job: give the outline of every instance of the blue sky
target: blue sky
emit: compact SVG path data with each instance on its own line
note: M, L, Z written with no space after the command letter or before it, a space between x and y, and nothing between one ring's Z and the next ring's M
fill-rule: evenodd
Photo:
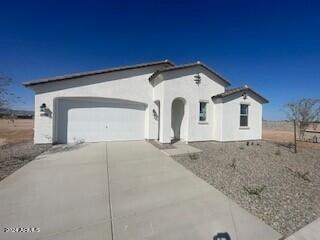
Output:
M92 1L7 1L1 3L0 26L0 72L12 78L15 82L11 89L19 96L23 97L24 101L13 105L17 109L33 110L33 92L23 87L20 82L45 77L109 67L132 64L164 59L168 59L178 64L193 62L199 60L210 66L231 81L233 87L247 84L269 99L270 103L264 106L264 119L282 119L286 117L281 108L286 102L305 97L320 97L320 3L316 1L153 1Z

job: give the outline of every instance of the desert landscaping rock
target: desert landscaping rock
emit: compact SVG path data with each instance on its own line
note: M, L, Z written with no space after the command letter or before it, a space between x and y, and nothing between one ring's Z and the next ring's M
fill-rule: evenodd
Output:
M268 142L263 141L259 142L254 142L220 143L214 142L192 143L191 145L204 151L191 158L188 154L174 157L175 160L212 185L234 200L243 207L261 219L283 235L288 236L314 220L320 216L320 151L315 149L300 149L296 155L288 147Z
M8 144L0 146L0 181L15 171L34 159L39 155L44 152L48 150L51 146L51 144L42 144L34 145L31 140L27 142L12 144Z

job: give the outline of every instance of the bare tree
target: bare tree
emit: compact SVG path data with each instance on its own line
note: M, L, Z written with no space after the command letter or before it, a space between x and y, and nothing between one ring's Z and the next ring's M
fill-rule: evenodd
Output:
M0 108L7 108L8 106L8 101L9 103L8 97L9 99L9 93L8 88L11 83L12 80L6 76L0 75Z
M17 96L17 95L10 91L10 87L13 83L13 80L10 78L1 73L0 74L0 112L6 112L6 114L10 113L11 112L10 108L12 103L25 102L21 100L21 97Z
M311 123L320 120L320 99L319 99L304 98L294 102L290 102L285 105L285 109L287 114L288 119L292 121L295 120L298 124L300 132L300 138L302 138L304 132L309 125Z

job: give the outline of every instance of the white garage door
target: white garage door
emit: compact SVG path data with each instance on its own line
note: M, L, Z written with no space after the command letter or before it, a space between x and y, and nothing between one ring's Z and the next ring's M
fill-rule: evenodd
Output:
M87 100L63 100L60 105L60 108L62 113L58 123L67 125L60 130L59 141L71 143L76 142L92 142L107 141L130 140L141 140L145 138L144 134L145 128L145 110L146 106L144 104L121 100L92 100L85 99Z

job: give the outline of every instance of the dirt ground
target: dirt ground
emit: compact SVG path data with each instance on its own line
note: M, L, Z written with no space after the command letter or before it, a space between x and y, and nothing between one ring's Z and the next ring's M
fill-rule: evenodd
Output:
M24 142L33 140L33 127L34 123L33 119L16 119L12 121L8 119L0 119L0 146L6 144L11 144Z
M263 129L263 131L262 136L264 140L274 141L279 142L289 142L293 143L294 141L294 136L293 132L286 131L280 130Z
M263 140L282 143L294 143L294 133L289 131L279 130L269 129L263 128L262 135ZM300 148L319 149L320 149L320 143L313 143L307 142L297 141L297 147Z

